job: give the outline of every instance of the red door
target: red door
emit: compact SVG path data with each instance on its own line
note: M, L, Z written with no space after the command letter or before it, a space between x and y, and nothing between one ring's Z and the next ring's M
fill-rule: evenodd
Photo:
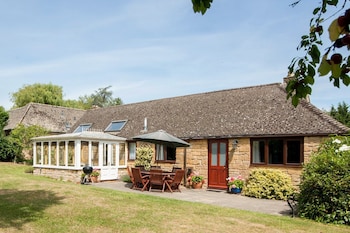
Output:
M228 169L227 171L228 155L228 141L224 139L219 139L221 140L209 140L209 159L208 182L208 188L226 189L227 188L226 181L227 175Z

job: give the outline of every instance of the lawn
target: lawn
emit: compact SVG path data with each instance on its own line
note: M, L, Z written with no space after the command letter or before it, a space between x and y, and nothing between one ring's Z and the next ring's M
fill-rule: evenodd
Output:
M257 232L261 233L268 232L350 232L350 227L327 225L297 218L269 215L203 204L193 203L140 194L131 193L99 188L95 186L83 185L55 180L24 173L26 166L9 163L0 163L0 232L58 232L104 232L196 232Z

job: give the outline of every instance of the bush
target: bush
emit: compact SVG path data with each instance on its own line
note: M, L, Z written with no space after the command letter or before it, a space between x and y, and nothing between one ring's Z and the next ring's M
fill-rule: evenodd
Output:
M243 195L257 198L270 199L283 200L287 200L288 196L292 194L294 190L290 176L286 174L279 170L269 169L254 169L250 174L245 185L243 189L245 194Z
M150 170L151 166L151 163L153 155L153 149L148 145L142 145L136 149L136 155L135 166L144 166L145 170Z
M121 178L122 181L128 183L132 183L131 179L129 175L123 175Z
M28 167L23 171L26 173L33 173L34 172L34 168L32 167Z
M350 145L350 137L333 137L322 144L316 153L314 153L309 163L304 166L300 187L300 195L298 200L299 208L299 216L326 223L332 223L350 225Z

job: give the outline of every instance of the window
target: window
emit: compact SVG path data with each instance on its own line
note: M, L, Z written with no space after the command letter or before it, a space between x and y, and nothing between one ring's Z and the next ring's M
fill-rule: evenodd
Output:
M157 144L156 147L156 160L159 161L170 161L174 162L176 159L176 149L175 147L171 147L164 145Z
M129 160L135 160L136 158L136 143L134 142L130 142L129 141L128 146Z
M105 131L119 131L123 128L126 123L126 120L122 120L124 121L119 121L111 122L108 127L107 127Z
M85 131L87 131L91 126L91 124L83 124L79 125L75 130L74 133L79 133Z
M258 164L289 165L301 164L303 161L303 138L265 138L263 139L251 139L251 158L252 164Z

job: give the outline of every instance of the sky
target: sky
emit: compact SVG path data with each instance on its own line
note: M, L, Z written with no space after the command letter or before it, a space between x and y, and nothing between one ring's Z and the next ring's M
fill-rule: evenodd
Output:
M212 6L204 16L193 12L191 0L149 0L145 1L133 0L124 1L120 0L60 0L56 1L40 0L0 0L0 105L8 110L12 107L11 94L28 85L36 83L54 84L62 87L65 99L77 99L81 96L90 95L100 88L110 86L114 97L119 97L126 104L177 96L274 83L281 83L288 72L287 68L293 58L299 56L304 56L304 52L296 50L302 35L308 32L308 26L316 1L303 1L295 7L290 6L295 0L244 1L214 0ZM330 83L327 76L316 78L311 97L311 102L320 109L329 110L332 105L336 106L343 101L350 105L350 93L347 87L336 88ZM326 33L324 39L328 42Z

